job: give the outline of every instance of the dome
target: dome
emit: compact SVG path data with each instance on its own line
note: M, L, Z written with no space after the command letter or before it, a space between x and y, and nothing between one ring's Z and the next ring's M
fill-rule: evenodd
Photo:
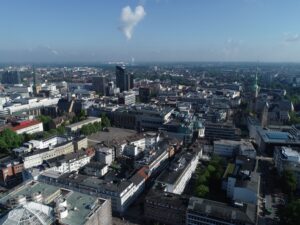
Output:
M28 202L23 205L21 205L16 208L12 210L0 220L0 224L7 225L48 225L53 224L55 218L54 217L52 208L39 203L32 202Z

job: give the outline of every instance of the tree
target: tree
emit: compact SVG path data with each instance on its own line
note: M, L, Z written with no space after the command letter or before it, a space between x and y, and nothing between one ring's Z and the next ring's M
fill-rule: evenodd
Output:
M290 112L289 116L290 114L290 124L293 124L291 125L296 124L300 124L300 116L297 115L296 112L292 111L294 112Z
M209 187L205 185L199 185L196 190L196 195L197 197L201 197L202 198L207 196L209 192Z
M293 172L289 170L284 170L282 173L281 178L281 182L283 191L291 197L295 191L297 187L297 179Z
M60 126L56 129L57 133L57 134L62 135L66 133L66 131L65 126L62 125Z
M111 125L110 121L106 115L104 114L102 114L101 117L101 123L102 127L110 127Z
M293 201L290 203L285 207L281 210L279 210L280 223L286 225L294 225L299 223L300 219L300 199L296 199L298 200Z
M82 111L81 109L79 113L78 116L79 121L81 121L85 119L86 117L86 112L82 109Z
M197 175L197 185L207 184L207 177L203 175L199 175L198 177Z
M48 116L42 115L41 115L37 117L39 121L41 121L43 123L43 127L45 131L51 130L50 129L50 125L52 121L52 118Z
M197 196L201 197L205 197L209 194L210 190L214 191L220 187L221 187L221 178L224 172L224 160L221 158L217 156L213 156L210 161L206 168L202 169L197 169L196 173L197 175L196 185L194 189Z
M90 133L90 127L87 125L83 125L81 129L80 130L81 134L85 135L87 135L85 136L90 135L91 131Z
M208 165L207 169L211 175L213 173L217 170L216 169L213 165Z
M18 147L22 144L23 140L23 136L21 135L16 134L15 132L7 128L3 130L0 135L0 152L3 153L10 153L10 150L14 148Z

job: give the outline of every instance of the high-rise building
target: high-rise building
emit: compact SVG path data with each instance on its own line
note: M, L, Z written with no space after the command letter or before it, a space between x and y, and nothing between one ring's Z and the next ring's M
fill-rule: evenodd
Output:
M130 90L133 86L133 79L131 74L127 73L124 66L116 66L116 85L119 89L120 87L120 92L126 91Z
M130 74L130 79L129 77L130 81L130 88L131 90L134 86L134 75L132 74Z
M17 71L7 71L2 74L2 83L5 84L20 84L21 82L21 76L19 72Z
M106 88L108 84L107 79L107 77L105 76L96 76L92 78L93 88L93 90L102 95L106 95Z

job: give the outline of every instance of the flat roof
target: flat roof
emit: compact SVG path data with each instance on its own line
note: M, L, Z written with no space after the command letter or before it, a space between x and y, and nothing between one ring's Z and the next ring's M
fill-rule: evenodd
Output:
M94 121L101 120L101 118L95 117L88 117L88 118L82 121L72 124L71 124L65 127L67 128L71 128L75 127L89 123L92 123Z
M119 180L118 182L108 181L103 180L98 178L80 174L69 173L65 173L67 174L64 174L58 178L57 179L58 183L71 185L71 186L75 187L80 186L80 188L85 188L91 190L91 189L98 190L121 193L122 192L132 184L132 182L128 180Z
M107 200L98 198L70 190L62 188L36 181L32 181L25 184L19 188L0 199L0 203L5 205L8 199L19 197L17 196L22 195L29 197L31 197L33 193L41 193L43 197L47 197L53 194L58 191L61 191L60 196L61 197L66 199L68 206L68 216L60 220L64 224L81 225L86 223L87 218L89 214L95 210L95 208L100 206Z
M254 224L255 222L255 206L252 206L249 204L245 207L243 209L239 208L235 208L222 202L218 202L206 199L191 197L189 201L188 209L188 213L198 213L206 215L207 217L229 221L232 223L234 221L250 224Z
M182 176L186 169L190 164L190 163L195 156L197 154L193 152L186 152L179 157L174 160L176 161L173 161L168 169L163 171L159 176L158 175L157 181L162 183L175 184L180 177Z
M298 142L300 145L300 139L287 132L275 131L270 130L266 130L262 128L259 128L257 131L259 135L265 143L279 143L277 144L284 143L293 143L297 144Z
M236 146L241 144L243 142L239 141L231 140L223 139L219 139L221 140L216 140L215 139L214 144L231 145L235 145Z

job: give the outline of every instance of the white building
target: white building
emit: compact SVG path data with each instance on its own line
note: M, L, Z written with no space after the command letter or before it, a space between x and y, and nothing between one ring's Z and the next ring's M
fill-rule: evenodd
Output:
M33 121L23 121L18 123L18 125L11 128L14 131L18 134L24 134L24 133L28 134L32 134L40 132L44 131L43 130L43 123L39 121L35 120L31 120Z
M50 169L61 173L66 173L70 172L77 171L84 166L89 163L91 158L83 151L79 151L77 152L71 153L61 156L56 157L51 159L47 161L48 166L49 164Z
M119 104L130 105L132 105L136 103L136 95L134 91L125 91L121 93L120 93L118 97L118 100Z
M7 114L11 115L14 113L16 113L22 111L27 111L44 107L53 105L57 105L59 98L42 98L40 99L35 98L31 99L26 99L26 101L22 103L19 103L13 104L3 108L4 109L2 110L6 112L1 112L0 113L4 114L8 113Z
M155 173L160 168L164 165L169 157L169 151L171 151L171 149L169 149L169 145L167 148L167 146L163 147L163 145L161 148L153 149L148 149L144 151L144 156L142 159L135 161L135 168L145 167L147 168L147 172L149 176L153 173Z
M141 137L136 140L128 142L124 147L123 150L123 154L127 156L136 156L140 153L144 151L146 147L146 139L143 137Z
M160 174L156 181L157 184L162 185L163 188L164 186L164 191L176 194L181 194L184 190L186 186L192 175L196 169L198 162L200 153L199 152L195 152L191 153L188 152L183 155L179 158L174 161L169 168Z
M53 147L54 146L67 142L67 138L59 136L56 136L48 138L41 140L31 140L22 144L24 145L20 147L12 150L13 151L15 155L20 156L24 154L28 153L35 150L39 150Z
M41 165L42 164L44 160L46 160L57 157L58 156L66 154L71 153L74 151L74 146L72 141L70 141L65 143L64 143L49 149L43 149L32 152L29 153L22 156L24 164L24 167L25 169Z
M113 160L113 150L114 149L103 146L99 146L96 148L95 157L96 161L98 161L100 163L108 165L112 165L111 164Z

